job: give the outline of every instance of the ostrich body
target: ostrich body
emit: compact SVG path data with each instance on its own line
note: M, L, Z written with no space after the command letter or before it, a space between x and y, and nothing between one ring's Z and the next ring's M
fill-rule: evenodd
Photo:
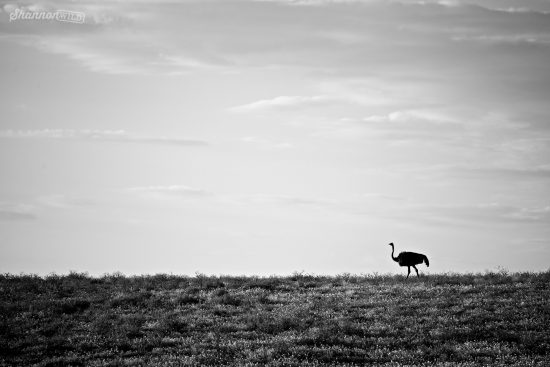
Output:
M400 266L408 266L408 272L407 279L410 274L410 267L412 266L416 272L418 278L419 276L418 270L415 265L419 265L420 264L425 263L428 268L429 266L429 260L425 255L413 252L402 252L396 257L394 257L394 245L392 242L388 245L392 247L392 252L391 256L394 261L398 262Z

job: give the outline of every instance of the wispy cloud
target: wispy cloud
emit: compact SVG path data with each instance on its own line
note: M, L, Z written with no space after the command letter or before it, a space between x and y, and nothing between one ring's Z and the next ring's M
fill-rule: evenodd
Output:
M491 8L491 11L492 10L509 13L518 13L523 14L527 13L543 15L549 15L550 11L540 10L536 10L532 8L524 7L508 7L506 8Z
M270 2L279 3L287 5L312 6L322 6L344 4L359 4L376 3L381 1L379 0L253 0L259 2ZM455 6L459 6L461 3L457 0L392 0L392 3L395 3L411 5L426 5Z
M265 138L256 136L248 136L241 138L242 142L256 146L263 149L287 149L292 147L292 144L288 142L277 142L270 139Z
M133 35L121 34L119 35L111 35L105 40L106 35L97 36L87 41L83 41L89 37L61 36L54 35L37 37L33 35L24 38L19 37L19 43L36 48L45 52L63 55L79 63L92 72L117 75L130 75L134 74L147 75L183 75L195 70L206 69L215 67L214 63L204 60L200 60L197 56L182 54L176 50L159 48L155 50L143 45L146 38L152 38L145 34L141 40L134 39ZM154 38L148 42L155 43Z
M430 225L435 223L449 225L464 226L504 225L512 223L523 224L529 223L542 225L550 223L550 205L537 207L529 206L524 207L497 203L461 204L450 203L437 205L418 201L395 195L380 193L367 193L362 195L341 195L337 198L291 196L287 195L247 195L233 196L231 201L250 205L277 206L290 209L304 208L369 218L378 220L382 219L407 223L414 223L419 222Z
M9 139L49 139L70 140L93 141L119 142L124 143L144 143L179 146L204 146L209 144L206 141L197 139L192 139L172 137L145 135L127 132L123 130L82 130L60 129L45 129L43 130L8 130L0 131L0 138Z
M93 1L76 3L62 0L55 0L47 3L27 4L7 4L3 6L4 14L0 14L0 33L3 39L40 50L44 52L62 55L79 63L92 72L123 75L135 74L146 75L181 75L195 70L221 67L228 62L219 57L201 51L199 47L193 47L193 52L182 52L180 47L174 47L174 42L178 43L177 32L172 32L174 25L170 16L174 3L170 1L162 2L164 6L160 8L152 8L159 3L147 2L131 2L105 3ZM48 21L9 21L9 14L17 10L26 12L41 11L56 11L60 9L79 12L85 14L85 23L76 25L64 22ZM156 21L163 16L167 17L159 28ZM182 3L183 8L191 4Z
M545 157L550 153L548 134L545 127L527 124L520 116L513 117L501 112L479 111L473 109L439 108L398 110L383 114L362 117L341 118L324 124L318 124L317 130L313 132L312 136L325 139L346 140L353 142L375 141L379 143L404 146L412 146L422 143L422 147L437 149L443 153L450 153L464 157L472 156L481 168L501 167L514 169L525 167L537 167L549 164Z
M106 2L88 1L75 3L62 0L54 0L45 5L33 4L24 6L53 9L65 8L86 13L87 24L69 29L66 24L37 22L9 23L7 12L23 5L7 4L0 25L3 38L47 52L66 56L94 72L116 74L184 74L198 70L235 71L242 67L274 65L298 66L306 70L332 76L358 76L407 71L408 76L433 78L437 71L454 64L456 47L449 39L479 39L484 37L523 42L546 42L550 33L547 17L536 11L539 1L525 1L502 11L488 11L503 7L499 3L476 5L476 1L466 3L452 0L392 1L364 0L308 0L176 2L172 1ZM474 58L482 63L479 74L494 75L492 57L484 61ZM470 61L475 50L461 49L463 61ZM219 13L226 14L224 21L220 21ZM282 98L275 103L289 103ZM363 47L353 47L359 41ZM314 103L319 101L310 100L301 102Z
M24 204L0 203L0 221L26 221L38 219L37 218L34 208L35 209L32 205Z
M435 110L397 110L384 115L374 115L363 118L363 121L369 123L375 123L387 125L393 123L402 123L400 124L414 123L420 121L430 122L434 125L454 124L458 123L457 119L445 113L439 112Z
M417 215L416 218L420 220L429 222L453 225L465 224L482 226L490 224L498 224L505 225L511 223L522 223L545 224L550 223L550 206L538 207L519 207L494 203L487 204L467 205L429 205L412 207L411 209Z
M516 166L501 166L493 164L488 164L484 165L479 163L477 164L446 164L418 167L396 168L394 172L401 172L404 174L431 181L438 181L442 179L446 179L479 180L487 182L503 182L514 183L524 181L529 181L544 182L550 178L550 166L544 165L530 167Z
M325 138L340 138L358 140L370 139L385 140L395 142L416 142L421 141L432 144L435 142L448 144L457 139L460 135L468 132L466 124L451 115L435 110L397 110L386 114L369 116L362 118L341 118L323 127L313 134L313 136Z
M466 178L472 178L476 179L489 178L493 180L497 180L510 182L510 179L514 181L524 179L532 180L533 179L550 179L550 167L546 166L530 167L479 167L472 166L468 167L457 167L447 170L448 174L455 175Z
M519 45L548 46L550 46L550 34L495 34L491 35L487 34L481 35L458 35L451 37L455 41L470 41L488 44Z
M37 204L46 207L52 208L67 209L77 207L82 207L89 206L94 204L94 200L90 198L86 197L70 195L58 194L51 194L49 195L45 195L39 196L36 200Z
M397 202L403 202L409 200L408 198L402 196L386 194L382 193L364 193L361 195L361 199L374 200L379 200Z
M321 209L328 209L335 208L340 203L339 200L315 197L294 196L290 195L266 194L250 194L248 195L239 195L232 197L243 203L259 205L278 205L296 207L305 207Z
M206 190L191 187L183 185L170 185L166 186L153 186L133 187L126 189L126 192L146 198L168 199L181 198L207 198L213 196L213 193Z
M331 199L323 197L291 195L281 194L264 194L260 193L256 194L217 193L212 191L185 185L161 185L157 186L140 186L127 188L123 192L147 199L158 199L162 200L183 199L188 199L207 200L221 205L232 206L236 205L240 206L275 207L285 208L293 210L297 208L334 210L341 211L343 208L343 201L335 199Z
M305 6L319 6L335 4L345 4L360 3L375 2L379 0L252 0L258 2L267 2L278 3L286 5Z
M261 100L238 106L232 107L229 111L238 112L250 112L274 109L310 108L318 107L333 103L340 103L344 101L341 97L320 95L316 96L279 96L269 99Z
M464 124L459 121L454 117L447 114L429 110L404 110L400 111L395 111L385 115L375 115L364 118L359 122L366 128L373 132L377 132L388 135L391 138L397 137L410 138L426 136L432 136L446 134L455 134L458 132L464 132Z

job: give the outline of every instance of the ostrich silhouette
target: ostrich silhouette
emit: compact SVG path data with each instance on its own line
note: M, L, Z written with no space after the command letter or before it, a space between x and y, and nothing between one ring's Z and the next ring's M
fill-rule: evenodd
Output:
M407 279L410 274L410 267L412 266L416 272L418 278L419 276L418 270L415 265L425 263L428 268L429 266L429 260L425 255L413 252L402 252L396 257L394 257L394 245L392 242L388 245L392 247L392 252L391 256L394 261L398 262L400 266L408 266L408 272Z

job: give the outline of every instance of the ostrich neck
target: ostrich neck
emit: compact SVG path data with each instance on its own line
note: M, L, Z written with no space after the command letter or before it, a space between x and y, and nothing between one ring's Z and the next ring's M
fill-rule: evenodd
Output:
M397 257L394 257L394 248L392 245L392 252L391 256L393 260L397 262L399 261Z

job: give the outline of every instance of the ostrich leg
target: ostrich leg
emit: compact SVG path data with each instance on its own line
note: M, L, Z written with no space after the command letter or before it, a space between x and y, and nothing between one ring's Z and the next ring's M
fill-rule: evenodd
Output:
M410 266L408 266L408 274L406 278L408 279L408 278L410 274Z
M416 271L417 277L419 277L418 269L417 269L415 265L413 265L414 270Z

